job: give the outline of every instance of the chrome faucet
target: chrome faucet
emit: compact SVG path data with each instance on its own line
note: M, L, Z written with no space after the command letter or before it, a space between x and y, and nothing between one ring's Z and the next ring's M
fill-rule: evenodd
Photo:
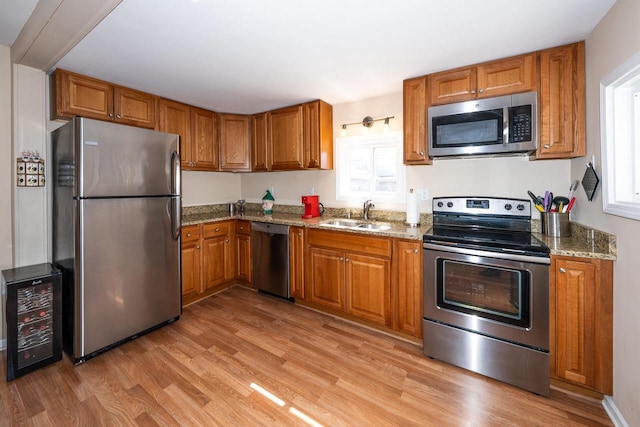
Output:
M363 219L365 220L369 220L369 213L370 209L374 208L375 206L372 202L372 200L368 200L364 202L363 209Z

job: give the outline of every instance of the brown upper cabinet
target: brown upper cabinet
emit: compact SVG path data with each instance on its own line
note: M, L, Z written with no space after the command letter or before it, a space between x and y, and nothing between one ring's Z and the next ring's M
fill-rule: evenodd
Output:
M316 169L333 169L333 161L332 106L323 101L317 100L251 116L252 126L252 171L287 170Z
M158 101L158 97L150 94L119 86L64 70L58 68L52 75L51 83L52 99L51 105L52 109L51 115L53 119L73 118L79 116L108 121L112 121L123 124L152 129L156 129L156 108Z
M303 163L305 168L312 169L333 169L333 127L332 106L320 100L303 104L304 136L304 158Z
M540 79L539 102L540 117L539 124L539 147L536 155L537 159L567 158L584 156L586 151L585 142L585 69L584 42L573 44L545 50L540 53Z
M268 115L267 152L267 160L271 170L295 170L303 168L303 109L302 105L289 107L271 111Z
M268 112L256 114L251 117L251 132L252 160L252 171L268 171L270 168L267 162L267 134Z
M535 159L558 159L585 156L585 84L584 41L541 51L405 80L403 84L404 150L404 164L409 165L426 165L431 163L428 153L428 132L427 113L429 106L466 101L486 97L507 95L530 91L538 91L539 118L538 122L539 136L538 148Z
M427 134L427 110L428 106L427 97L427 76L405 80L403 83L403 105L404 159L404 163L408 165L423 165L432 163L428 155Z
M536 53L514 57L485 63L475 66L446 71L430 75L429 82L430 104L435 105L450 103L537 90Z
M219 114L220 171L243 172L251 170L251 159L250 122L250 116L237 114Z
M180 148L181 166L183 170L215 171L218 167L217 115L213 112L166 99L160 99L159 106L160 115L159 130L180 135Z

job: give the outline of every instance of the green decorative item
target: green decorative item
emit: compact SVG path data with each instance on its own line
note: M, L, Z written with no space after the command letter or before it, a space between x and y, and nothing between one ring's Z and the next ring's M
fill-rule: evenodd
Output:
M272 194L271 194L270 190L266 190L266 194L265 195L262 199L262 203L263 213L267 215L269 215L273 213L273 205L275 200Z

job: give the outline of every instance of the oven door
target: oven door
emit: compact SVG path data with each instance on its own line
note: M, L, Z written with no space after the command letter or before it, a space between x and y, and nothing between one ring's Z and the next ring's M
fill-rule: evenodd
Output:
M549 317L549 258L507 254L424 243L424 315L426 319L507 341L548 351Z

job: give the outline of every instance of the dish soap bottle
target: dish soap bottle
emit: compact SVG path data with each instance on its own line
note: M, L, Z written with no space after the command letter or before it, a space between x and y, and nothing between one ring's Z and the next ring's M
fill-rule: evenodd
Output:
M274 212L273 211L274 198L270 191L271 190L266 190L266 193L262 199L262 203L263 213L266 215L270 215Z

